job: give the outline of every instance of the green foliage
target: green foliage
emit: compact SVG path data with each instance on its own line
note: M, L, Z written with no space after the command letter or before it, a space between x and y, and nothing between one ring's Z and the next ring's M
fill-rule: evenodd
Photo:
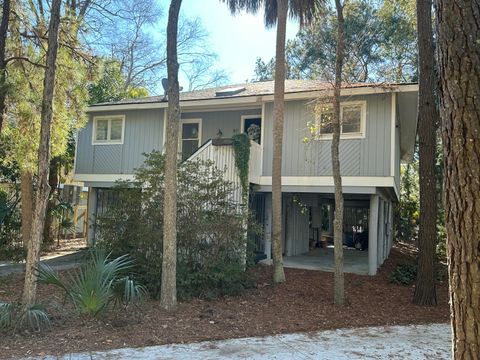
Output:
M182 299L187 299L195 297L205 298L211 300L223 295L239 295L247 288L251 286L251 279L245 275L244 267L235 256L228 256L230 255L222 252L222 256L211 264L196 260L192 262L179 262L177 270L177 275L178 297Z
M47 313L42 305L35 304L25 309L19 304L15 304L0 302L0 330L11 330L15 331L20 330L42 331L40 330L50 329L51 323Z
M401 285L409 285L414 283L416 279L417 271L417 266L412 263L404 263L396 266L389 276L389 281L394 284Z
M223 179L223 172L210 163L197 160L184 162L179 165L177 190L178 194L177 233L177 289L179 298L187 298L197 296L209 298L215 296L239 293L247 284L247 276L244 270L246 245L245 234L246 216L230 196L234 187ZM136 171L136 181L132 183L119 183L114 190L118 195L115 202L99 217L97 225L97 236L98 246L116 254L129 253L135 260L135 269L139 279L145 284L153 297L159 297L161 284L163 219L164 157L160 152L153 152L147 156L144 165Z
M446 234L443 232L442 234L438 234L438 242L436 250L436 253L437 257L441 262L446 263L447 261L447 251Z
M89 103L93 104L118 101L129 98L136 98L148 96L148 91L144 88L129 86L127 86L125 76L122 71L120 61L113 59L104 59L100 64L100 78L93 84L89 85L88 89L90 97Z
M20 311L18 318L15 321L15 329L20 328L27 328L36 331L40 331L43 329L48 329L51 327L51 323L47 313L42 305L38 304L35 304L28 307L27 309Z
M0 260L6 260L18 262L25 259L26 252L21 240L20 231L21 225L19 204L20 198L17 186L13 185L4 188L0 188Z
M11 327L13 322L13 305L9 303L0 302L0 329L6 329Z
M239 176L242 188L242 193L244 204L247 196L248 196L249 184L249 167L250 149L251 145L249 136L245 132L240 134L235 134L232 138L233 142L233 146L235 157L235 164L239 173Z
M350 0L344 9L345 33L345 40L348 50L345 54L344 66L342 76L346 82L389 81L414 81L416 77L416 27L414 12L415 0ZM335 56L337 25L336 12L334 8L326 6L322 14L315 19L311 24L302 28L294 39L288 41L286 47L286 79L300 79L331 80L335 69ZM273 80L275 63L274 58L267 61L257 58L255 65L256 81Z
M402 165L401 170L400 200L395 209L397 220L397 238L406 242L411 242L417 239L418 233L419 209L419 189L418 166L418 161L415 161L410 164Z
M389 281L394 284L401 285L411 285L415 283L417 276L417 271L418 265L414 262L405 262L397 265L394 269L389 275ZM443 264L439 263L441 264L437 264L435 271L436 272L435 276L436 282L442 282L446 281L447 277L447 267Z
M38 270L38 282L53 285L60 288L65 292L65 296L71 300L79 313L82 314L96 317L102 314L112 305L120 303L127 306L140 300L143 296L145 292L144 288L136 284L127 274L133 269L133 260L125 255L110 260L108 255L103 251L99 250L92 250L86 263L81 269L77 270L65 281L60 278L59 274L46 264L41 264Z
M49 12L37 12L36 6L30 6L25 2L15 2L13 11L18 15L11 19L7 41L7 50L18 59L9 62L7 71L10 90L7 100L7 119L4 130L5 139L9 144L9 150L4 158L0 159L5 164L16 163L21 170L28 170L35 172L37 168L37 155L40 130L40 120L44 73L44 68L36 64L45 64L46 52L46 38L37 36L45 31L49 19L45 18ZM90 55L82 56L72 50L82 48L76 40L76 33L66 28L73 23L62 17L59 41L63 46L59 47L56 65L58 69L56 77L50 154L54 157L63 155L68 147L69 134L82 127L86 119L84 110L87 102L88 93L85 85L91 81L91 69L94 65L89 61Z

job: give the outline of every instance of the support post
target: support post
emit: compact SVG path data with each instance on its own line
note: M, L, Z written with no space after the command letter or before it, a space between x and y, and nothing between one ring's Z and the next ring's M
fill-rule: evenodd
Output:
M97 188L90 187L88 192L87 215L84 220L87 222L87 243L89 247L93 247L95 244L95 229L94 225L96 221L97 197Z
M385 202L381 197L379 200L378 212L377 239L377 267L381 265L382 265L384 258L384 245L385 241L384 226L384 212Z
M264 230L264 251L266 256L268 261L272 259L271 245L272 247L272 197L271 193L265 194L265 207Z
M369 242L368 250L369 270L368 275L375 275L377 271L377 252L378 232L377 234L378 226L378 221L379 199L379 195L371 195L370 201L369 224L369 233L368 244Z

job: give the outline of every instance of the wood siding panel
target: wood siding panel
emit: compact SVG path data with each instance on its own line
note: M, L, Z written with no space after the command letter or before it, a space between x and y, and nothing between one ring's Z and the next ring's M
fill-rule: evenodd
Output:
M163 109L156 109L154 110L131 110L123 112L109 112L108 115L125 115L125 120L124 143L121 145L92 145L92 137L93 117L96 115L107 115L104 113L90 114L90 118L85 128L81 130L78 135L76 160L75 167L75 172L81 174L132 174L135 168L139 167L143 163L144 159L143 153L148 153L154 150L162 150L163 146Z
M366 136L362 139L340 139L340 154L341 172L343 176L390 176L390 164L391 114L390 110L391 104L391 94L349 97L342 101L350 101L365 100L367 104L366 115ZM307 101L288 101L285 106L284 145L283 151L282 174L286 176L332 176L331 159L331 140L311 140L304 144L304 138L311 138L307 127L307 123L314 120L311 102ZM264 144L263 176L271 176L271 164L273 152L273 102L265 105L265 115L264 125L265 129Z
M210 139L217 138L217 134L219 129L221 130L223 138L229 138L240 131L241 117L244 115L261 115L261 108L256 109L233 110L202 112L190 112L182 113L182 119L202 119L202 134L201 145Z
M309 218L308 214L303 214L299 205L293 201L293 197L290 193L289 195L284 196L284 205L286 212L285 218L286 222L285 227L285 234L286 240L285 255L288 256L300 255L309 251ZM307 195L297 195L297 196L301 202L307 199Z

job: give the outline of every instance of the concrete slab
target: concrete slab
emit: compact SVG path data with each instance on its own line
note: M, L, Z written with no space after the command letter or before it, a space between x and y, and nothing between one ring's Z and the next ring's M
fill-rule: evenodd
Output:
M295 256L290 256L284 257L284 267L290 268L294 268L332 272L334 271L334 255L333 248L328 248L324 249L317 249L313 250L308 253ZM368 275L368 251L363 251L348 249L344 249L344 272L349 273L353 273L363 275Z
M49 356L36 359L51 360L88 360L126 359L130 360L143 359L188 359L195 360L232 359L236 360L243 359L263 360L268 359L315 359L322 360L333 359L338 360L371 359L400 359L409 360L432 359L440 360L451 358L451 332L449 324L429 324L431 325L375 327L336 330L307 333L288 334L268 337L235 339L219 341L212 341L190 344L178 344L157 346L135 349L129 348L107 351L76 354L68 354L62 357L55 357Z

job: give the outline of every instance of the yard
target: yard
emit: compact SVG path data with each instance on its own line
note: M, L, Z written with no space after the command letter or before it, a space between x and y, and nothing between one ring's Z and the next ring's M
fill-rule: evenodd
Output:
M161 310L158 302L150 300L142 304L141 308L126 315L110 315L100 320L81 318L62 308L62 295L53 288L39 285L39 298L42 303L48 304L53 324L51 331L37 334L1 334L0 358L5 358L130 347L138 347L162 344L195 342L205 340L222 339L362 326L404 324L443 323L449 320L447 283L439 284L437 291L439 306L430 308L411 305L412 287L389 284L388 275L396 264L406 260L413 255L394 247L390 258L382 267L378 275L373 277L350 274L346 274L346 287L349 303L343 307L334 307L333 302L333 273L285 268L287 282L273 287L271 280L271 267L257 266L251 270L256 285L239 297L226 297L211 301L197 299L180 303L175 313L167 313ZM16 275L0 279L0 297L4 300L16 300L20 295L24 279Z

